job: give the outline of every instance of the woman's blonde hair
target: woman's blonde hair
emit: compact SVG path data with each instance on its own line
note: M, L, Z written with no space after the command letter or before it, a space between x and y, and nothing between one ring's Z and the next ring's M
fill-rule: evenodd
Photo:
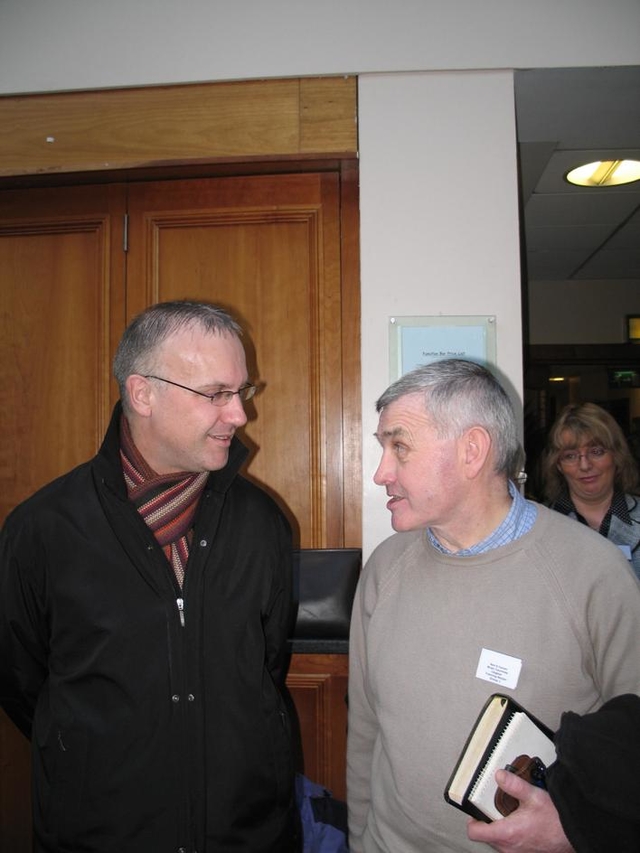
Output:
M558 468L559 457L563 451L584 445L601 446L613 454L615 469L614 488L625 493L637 493L639 482L638 466L631 453L621 428L612 416L605 410L595 403L570 404L563 409L551 428L543 460L542 470L545 496L550 504L558 499L566 485L566 480ZM571 434L572 440L568 443L561 438L566 431Z

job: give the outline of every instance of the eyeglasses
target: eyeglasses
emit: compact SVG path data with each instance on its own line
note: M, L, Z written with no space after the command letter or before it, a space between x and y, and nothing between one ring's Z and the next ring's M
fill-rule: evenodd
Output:
M586 449L582 454L576 450L567 451L560 453L559 458L560 463L564 465L571 466L578 464L583 457L591 461L599 461L610 451L602 446L591 446Z
M243 402L250 400L256 392L257 388L254 384L247 384L235 391L225 389L208 394L194 389L176 382L158 376L150 375L144 375L144 378L153 379L167 383L191 392L207 399L216 407L223 407L227 405L235 395L238 395L240 400Z

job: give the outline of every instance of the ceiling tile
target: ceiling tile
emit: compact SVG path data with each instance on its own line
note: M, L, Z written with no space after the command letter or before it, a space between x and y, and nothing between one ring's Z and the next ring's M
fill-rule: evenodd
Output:
M570 278L573 272L577 268L585 261L589 254L588 252L574 250L574 251L563 250L565 251L539 251L527 252L527 276L529 280L565 280Z
M600 280L626 278L640 280L640 249L613 251L604 248L588 261L574 276L575 280L596 279ZM638 290L638 310L640 313L640 284Z
M606 248L614 250L622 249L637 250L640 248L640 210L635 215L616 231L607 244Z
M610 193L605 191L602 195L595 191L587 191L584 195L568 194L552 194L544 195L534 194L525 207L525 223L527 228L531 227L579 225L619 224L628 218L640 204L640 192L626 193Z
M640 249L640 182L617 188L593 189L573 187L563 177L573 166L614 156L640 158L640 65L619 67L535 69L516 71L514 77L516 118L522 203L524 214L523 230L527 254L529 279L561 280L567 278L637 281L640 290L640 273L637 254Z
M527 251L558 249L563 250L582 250L595 251L608 239L612 232L613 225L589 225L587 226L533 227L527 228L526 241Z

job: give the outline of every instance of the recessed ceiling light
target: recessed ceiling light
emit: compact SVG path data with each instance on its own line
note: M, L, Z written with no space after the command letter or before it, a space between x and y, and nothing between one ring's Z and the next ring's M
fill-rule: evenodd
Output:
M607 187L620 185L640 180L640 160L607 160L594 162L573 169L565 176L567 181L578 186L593 187Z

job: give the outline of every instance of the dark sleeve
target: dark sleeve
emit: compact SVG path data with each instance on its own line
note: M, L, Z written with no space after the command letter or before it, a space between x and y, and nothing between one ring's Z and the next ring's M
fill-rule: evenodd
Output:
M292 540L290 527L283 514L278 513L274 535L273 573L269 606L264 621L264 628L266 640L267 666L276 684L283 686L285 681L288 661L287 641L292 635L295 618L295 607L293 593L293 561Z
M16 524L10 516L0 535L0 704L8 715L25 736L30 737L33 714L39 693L47 675L47 629L42 604L42 589L35 580L38 576L37 556L36 537L29 524Z
M626 694L608 701L596 712L581 716L569 711L562 715L560 727L555 737L558 760L548 769L547 786L551 797L558 811L565 834L577 853L638 853L640 847L640 695Z

